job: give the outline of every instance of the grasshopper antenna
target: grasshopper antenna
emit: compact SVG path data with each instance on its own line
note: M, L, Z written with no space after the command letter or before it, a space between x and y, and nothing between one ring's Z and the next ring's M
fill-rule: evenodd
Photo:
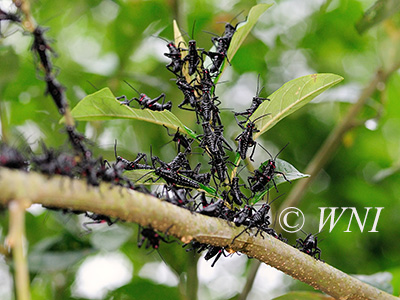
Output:
M284 193L278 196L270 202L268 204L270 205L276 200L285 195ZM269 198L269 192L268 190L268 194L267 198ZM270 199L267 199L267 203L269 200Z
M194 39L194 32L196 21L197 20L194 20L192 30L192 37L190 38Z
M272 113L269 113L262 115L256 118L251 122L255 123L257 120L261 119L261 118L271 114Z
M288 142L276 155L274 159L275 161L276 159L281 152L290 144Z
M234 20L238 18L237 17L243 13L245 11L243 10L241 11L231 19L229 23L230 23Z
M88 84L89 83L97 92L99 90L93 83L88 80L86 80Z
M153 171L154 170L150 171L143 175L134 182L136 183L146 176L153 172ZM151 177L150 178L145 181L145 182L148 181Z
M245 11L243 10L241 11L236 15L228 22L216 22L218 23L216 24L221 23L229 24L234 20ZM240 23L239 21L238 23Z
M134 88L130 83L125 80L124 81L125 83L135 91L136 91L139 96L140 96L140 95L139 91Z
M203 30L204 33L207 33L217 37L218 37L220 36L212 32Z
M153 37L161 39L168 43L171 42L166 39L162 37L155 35L150 35Z
M259 96L264 88L264 85L259 91L260 78L260 74L258 74L257 84L257 88L256 97L260 97Z
M272 160L274 160L274 159L271 153L264 147L259 143L258 144L262 149L268 153Z
M114 148L115 159L118 160L117 157L117 139L115 139Z

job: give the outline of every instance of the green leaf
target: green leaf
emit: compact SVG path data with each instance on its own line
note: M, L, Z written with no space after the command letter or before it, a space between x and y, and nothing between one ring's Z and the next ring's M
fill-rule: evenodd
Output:
M310 175L299 172L294 166L289 163L285 161L280 159L276 159L275 163L276 165L276 171L284 173L287 179L291 181L292 181L303 178L309 177ZM254 204L261 200L270 189L274 188L274 183L270 182L265 190L256 194L253 199L252 203ZM280 174L276 174L273 178L277 186L282 183L287 182L284 177ZM269 160L261 164L260 168L259 168L261 171L262 166L266 164L268 164Z
M393 275L389 272L379 272L374 274L368 275L363 275L357 274L351 275L354 277L366 283L386 292L390 294L394 293L393 292L393 287L391 283L393 279Z
M268 130L285 117L296 111L302 107L324 91L343 80L343 77L333 74L311 74L289 81L267 98L271 101L264 101L254 113L251 118L252 121L260 117L257 121L257 129L261 130L254 135L254 139L255 139Z
M179 299L180 297L179 291L177 287L170 287L160 284L154 282L146 279L142 279L139 277L134 277L132 281L128 284L117 289L111 292L107 297L107 299L146 299L151 300L155 299L157 300L162 299L166 300L173 299Z
M165 180L161 178L155 182L151 181L156 179L160 177L158 176L153 172L148 170L143 170L139 169L137 170L127 171L123 174L129 179L132 180L135 184L152 185L157 185L166 184ZM214 187L205 185L199 182L198 181L199 187L198 191L202 191L206 192L208 196L215 197L220 197ZM181 176L185 177L186 176L180 175ZM153 180L148 180L151 178Z
M209 196L216 197L221 197L217 194L217 190L213 187L211 186L207 186L201 183L199 183L200 189L201 190L205 191Z
M40 280L32 280L30 289L31 295L31 300L48 299L54 299L53 294L53 288L54 283L52 274L46 274L42 271L40 275Z
M392 274L393 278L391 282L392 288L393 286L393 290L392 294L395 295L399 295L400 291L400 267L396 266L388 270Z
M173 24L174 38L175 45L178 47L182 44L186 47L187 44L180 30L176 20L173 20ZM187 50L182 52L186 55Z
M241 159L240 153L238 152L237 152L235 157L234 164L235 166L239 166L238 165Z
M29 268L31 272L41 272L45 271L54 272L68 269L69 268L82 259L95 252L95 249L85 249L87 250L69 251L57 251L37 252L33 252L29 254L28 258Z
M187 134L191 137L200 142L201 140L202 139L198 137L198 133L197 135L196 132L185 126L184 125L184 129L185 129Z
M276 166L276 171L284 173L287 178L291 181L296 180L302 178L308 177L311 175L304 174L298 171L294 166L287 162L283 160L278 158L275 162ZM277 185L283 182L287 182L286 181L281 174L277 174L273 177Z
M371 181L374 183L378 183L384 180L388 177L400 172L400 163L398 162L387 168L379 170L374 170L377 171L375 175L371 178Z
M119 249L123 244L129 240L133 233L133 231L131 228L119 226L115 225L106 229L108 230L102 230L94 231L90 236L90 240L92 245L97 249L108 251L114 251Z
M250 10L246 21L239 24L238 25L234 34L231 41L227 54L228 59L231 61L237 51L260 17L267 9L273 5L272 3L270 4L260 4L253 6Z
M47 237L41 240L34 245L31 250L28 257L30 271L37 272L49 271L51 272L55 271L66 270L85 257L95 252L96 251L88 242L80 240L68 232L64 232L55 236Z
M2 63L2 70L7 70L6 72L4 71L0 73L0 92L1 92L3 88L7 83L12 82L14 81L18 74L18 71L20 67L19 57L11 46L0 46L0 60Z
M366 11L362 17L355 26L360 35L361 34L376 25L400 11L400 1L396 0L378 0Z
M153 171L146 169L136 169L138 170L133 170L124 172L124 176L131 180L132 181L136 184L149 185L155 185L166 184L166 182L161 178L156 182L151 181L154 180L155 180L159 177Z
M290 292L284 295L283 295L273 299L275 300L334 300L334 298L328 296L317 292L300 291L296 291L294 292Z
M179 129L183 133L193 132L182 123L176 116L169 111L166 110L162 111L154 111L147 109L137 109L129 107L125 105L121 105L109 88L104 88L96 92L87 96L78 103L71 112L75 120L82 121L106 120L117 119L132 119L139 120L165 126L176 130Z

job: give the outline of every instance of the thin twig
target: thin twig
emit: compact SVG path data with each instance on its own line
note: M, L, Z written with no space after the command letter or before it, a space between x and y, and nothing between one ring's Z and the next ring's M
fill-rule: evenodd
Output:
M24 18L22 24L25 30L31 33L33 33L37 25L31 13L30 4L28 0L13 0L14 4L21 10L24 16ZM70 110L68 104L65 108L64 119L65 117L65 124L68 126L75 126L75 123ZM69 103L67 99L66 98L66 102ZM49 75L51 74L47 74L45 75Z
M33 203L40 203L46 206L93 212L118 218L125 221L138 223L143 226L150 226L155 229L164 232L168 229L168 234L186 242L192 240L221 247L227 247L234 251L239 251L268 264L299 280L304 282L334 297L351 300L356 299L377 299L381 300L397 298L360 281L292 247L269 235L263 237L251 235L239 235L232 244L233 238L243 231L244 227L237 227L224 220L193 213L189 211L149 195L104 183L97 187L89 187L84 181L56 176L51 178L38 174L0 168L0 203L6 204L15 199L28 199Z
M29 275L26 255L25 255L24 251L25 233L25 207L22 201L13 200L9 203L10 219L10 229L9 234L7 238L7 244L12 250L15 272L15 281L17 297L18 300L30 300L29 279Z
M8 126L9 126L6 115L6 108L4 104L5 104L4 102L0 102L0 118L1 134L1 138L4 143L7 143L9 139L8 132Z
M244 287L238 298L238 300L246 300L248 295L250 292L253 286L254 281L256 277L258 270L261 264L261 261L257 260L252 260L251 263L250 268L248 274L246 278L246 282Z
M186 287L186 298L191 300L192 298L193 300L197 299L198 286L197 265L199 257L196 252L194 255L190 254L189 253L188 262L187 272Z
M21 10L24 16L23 25L27 31L32 32L33 32L36 26L35 24L36 24L31 14L30 4L29 1L25 0L13 0L15 6Z

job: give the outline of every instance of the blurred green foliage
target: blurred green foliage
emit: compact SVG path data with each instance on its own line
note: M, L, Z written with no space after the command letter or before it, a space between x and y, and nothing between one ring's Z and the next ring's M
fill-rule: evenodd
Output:
M238 111L248 106L256 88L257 73L261 75L265 90L261 96L267 96L289 80L312 73L333 73L345 77L344 82L282 121L258 140L274 154L287 143L291 143L280 156L302 172L334 126L341 121L348 109L379 68L387 69L400 61L400 14L395 14L372 25L360 35L355 26L375 1L348 0L304 1L282 0L277 2L261 18L228 67L216 90L223 106ZM242 21L255 1L180 1L176 0L124 1L53 1L44 0L32 2L32 13L38 24L50 28L46 33L58 55L52 60L59 70L58 79L66 88L71 108L88 94L107 86L117 95L132 97L135 93L123 81L127 81L153 98L163 91L176 107L183 99L172 80L173 75L164 67L168 60L162 55L166 51L165 42L155 36L173 39L172 20L176 18L182 29L191 34L195 19L194 37L203 48L211 47L210 35L202 31L222 33L225 23L244 10L236 19ZM373 95L359 117L360 126L347 133L334 157L324 168L300 204L307 218L305 230L311 232L318 231L320 207L356 207L363 219L363 207L384 207L378 225L378 233L361 233L353 223L351 233L345 233L349 218L342 218L332 232L326 230L320 234L322 258L329 264L351 274L371 274L387 271L393 275L393 293L400 294L400 259L399 255L400 221L399 149L400 145L400 74L396 71ZM82 219L51 212L37 215L27 213L27 233L31 267L32 299L70 299L77 270L86 257L101 251L119 251L128 257L134 267L132 280L126 285L110 292L108 299L176 299L186 292L182 285L166 286L138 275L147 262L161 261L161 255L177 279L186 283L188 269L193 268L192 255L175 243L161 245L160 254L137 248L137 225L123 223L119 225L123 239L116 241L113 234L105 234L96 242L93 234L83 235ZM35 151L41 138L51 147L66 147L64 131L57 111L50 98L44 95L45 86L30 50L32 38L15 27L1 26L3 36L0 40L0 115L3 140L21 147L27 142ZM113 139L118 139L118 154L130 159L139 151L148 152L151 144L155 155L173 155L175 150L172 144L165 145L170 139L160 126L143 122L119 120L78 124L78 129L95 143L95 154L113 161ZM200 277L200 299L234 298L236 292L222 296ZM234 137L240 132L230 112L225 110L222 114L228 137ZM175 111L183 123L194 129L199 128L193 115ZM6 211L0 218L0 238L2 243L8 228L8 215ZM242 285L247 273L250 260L242 268L231 272ZM312 289L292 282L290 290ZM100 245L118 243L117 249L103 249ZM287 184L280 187L281 193L288 193L293 186ZM389 170L383 178L376 175L382 170ZM292 244L299 236L288 236ZM214 272L207 263L206 274ZM372 219L367 222L366 229L371 227ZM256 156L265 155L258 149ZM5 0L1 7L8 7Z

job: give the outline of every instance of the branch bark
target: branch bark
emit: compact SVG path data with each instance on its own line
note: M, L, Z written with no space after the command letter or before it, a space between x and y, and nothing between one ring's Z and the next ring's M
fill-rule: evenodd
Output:
M0 168L0 204L6 204L15 199L29 199L30 203L38 203L48 206L88 211L119 218L126 221L138 223L144 226L149 226L160 231L166 231L186 243L194 239L200 242L223 247L227 246L234 251L239 251L268 264L299 280L304 282L336 298L345 299L399 299L360 281L322 262L317 260L278 240L268 235L264 237L242 234L232 245L231 240L245 228L229 224L223 220L193 213L149 195L103 183L97 188L89 186L84 181L56 176L51 178L38 174Z

